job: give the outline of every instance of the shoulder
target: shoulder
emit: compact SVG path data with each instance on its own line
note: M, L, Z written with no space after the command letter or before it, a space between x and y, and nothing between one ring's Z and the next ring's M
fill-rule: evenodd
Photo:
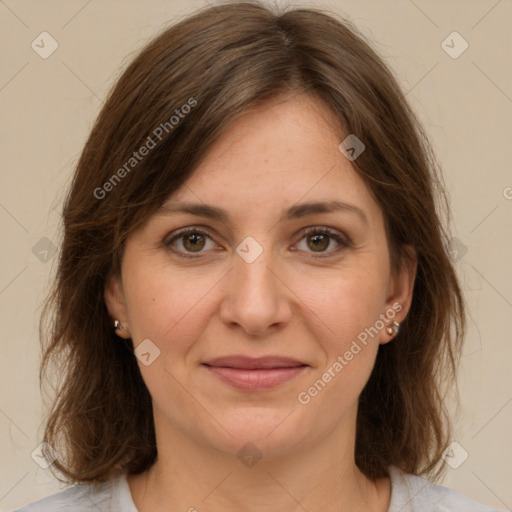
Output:
M421 477L407 474L395 468L391 468L390 473L392 485L392 491L389 512L455 512L459 511L468 512L498 512L496 508L491 507L478 502L456 491L440 485L432 483Z
M110 480L100 483L78 483L73 485L53 494L27 504L13 512L95 512L99 510L103 512L114 512L117 510L112 508L112 499L115 480Z

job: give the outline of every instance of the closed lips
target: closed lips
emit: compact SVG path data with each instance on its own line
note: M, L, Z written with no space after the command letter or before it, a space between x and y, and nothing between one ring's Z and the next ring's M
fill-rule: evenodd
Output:
M283 357L269 357L251 358L244 356L228 356L210 360L202 364L204 364L208 366L251 370L264 369L290 368L294 367L307 366L306 364L291 358Z

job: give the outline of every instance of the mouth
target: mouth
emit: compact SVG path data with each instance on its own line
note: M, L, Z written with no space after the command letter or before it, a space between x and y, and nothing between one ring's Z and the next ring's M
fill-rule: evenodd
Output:
M289 357L279 356L264 356L255 358L242 355L230 355L209 360L203 363L208 366L251 370L258 369L267 369L288 368L302 366L306 365L306 363Z
M291 358L273 356L257 358L250 358L243 356L230 356L214 359L202 364L209 372L223 382L239 389L253 391L271 389L283 384L293 379L306 370L310 366L306 364Z

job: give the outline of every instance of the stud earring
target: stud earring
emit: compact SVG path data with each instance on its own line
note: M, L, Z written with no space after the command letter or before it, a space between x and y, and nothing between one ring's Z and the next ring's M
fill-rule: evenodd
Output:
M115 319L114 324L115 329L120 331L120 332L125 330L125 327L121 326L120 321Z
M390 335L395 335L395 337L398 333L399 332L400 324L395 321L393 323L394 327L390 326L389 326L386 328L386 332Z

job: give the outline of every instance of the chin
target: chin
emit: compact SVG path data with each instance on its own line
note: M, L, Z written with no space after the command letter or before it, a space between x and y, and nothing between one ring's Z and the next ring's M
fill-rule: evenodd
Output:
M267 458L285 456L294 450L306 440L310 441L311 429L303 420L298 423L298 415L291 412L289 408L278 411L260 408L249 409L243 408L237 408L233 413L218 421L225 427L229 434L219 426L214 430L219 435L212 437L213 431L209 430L210 443L219 450L230 455L235 455L239 458L246 456L263 457Z

